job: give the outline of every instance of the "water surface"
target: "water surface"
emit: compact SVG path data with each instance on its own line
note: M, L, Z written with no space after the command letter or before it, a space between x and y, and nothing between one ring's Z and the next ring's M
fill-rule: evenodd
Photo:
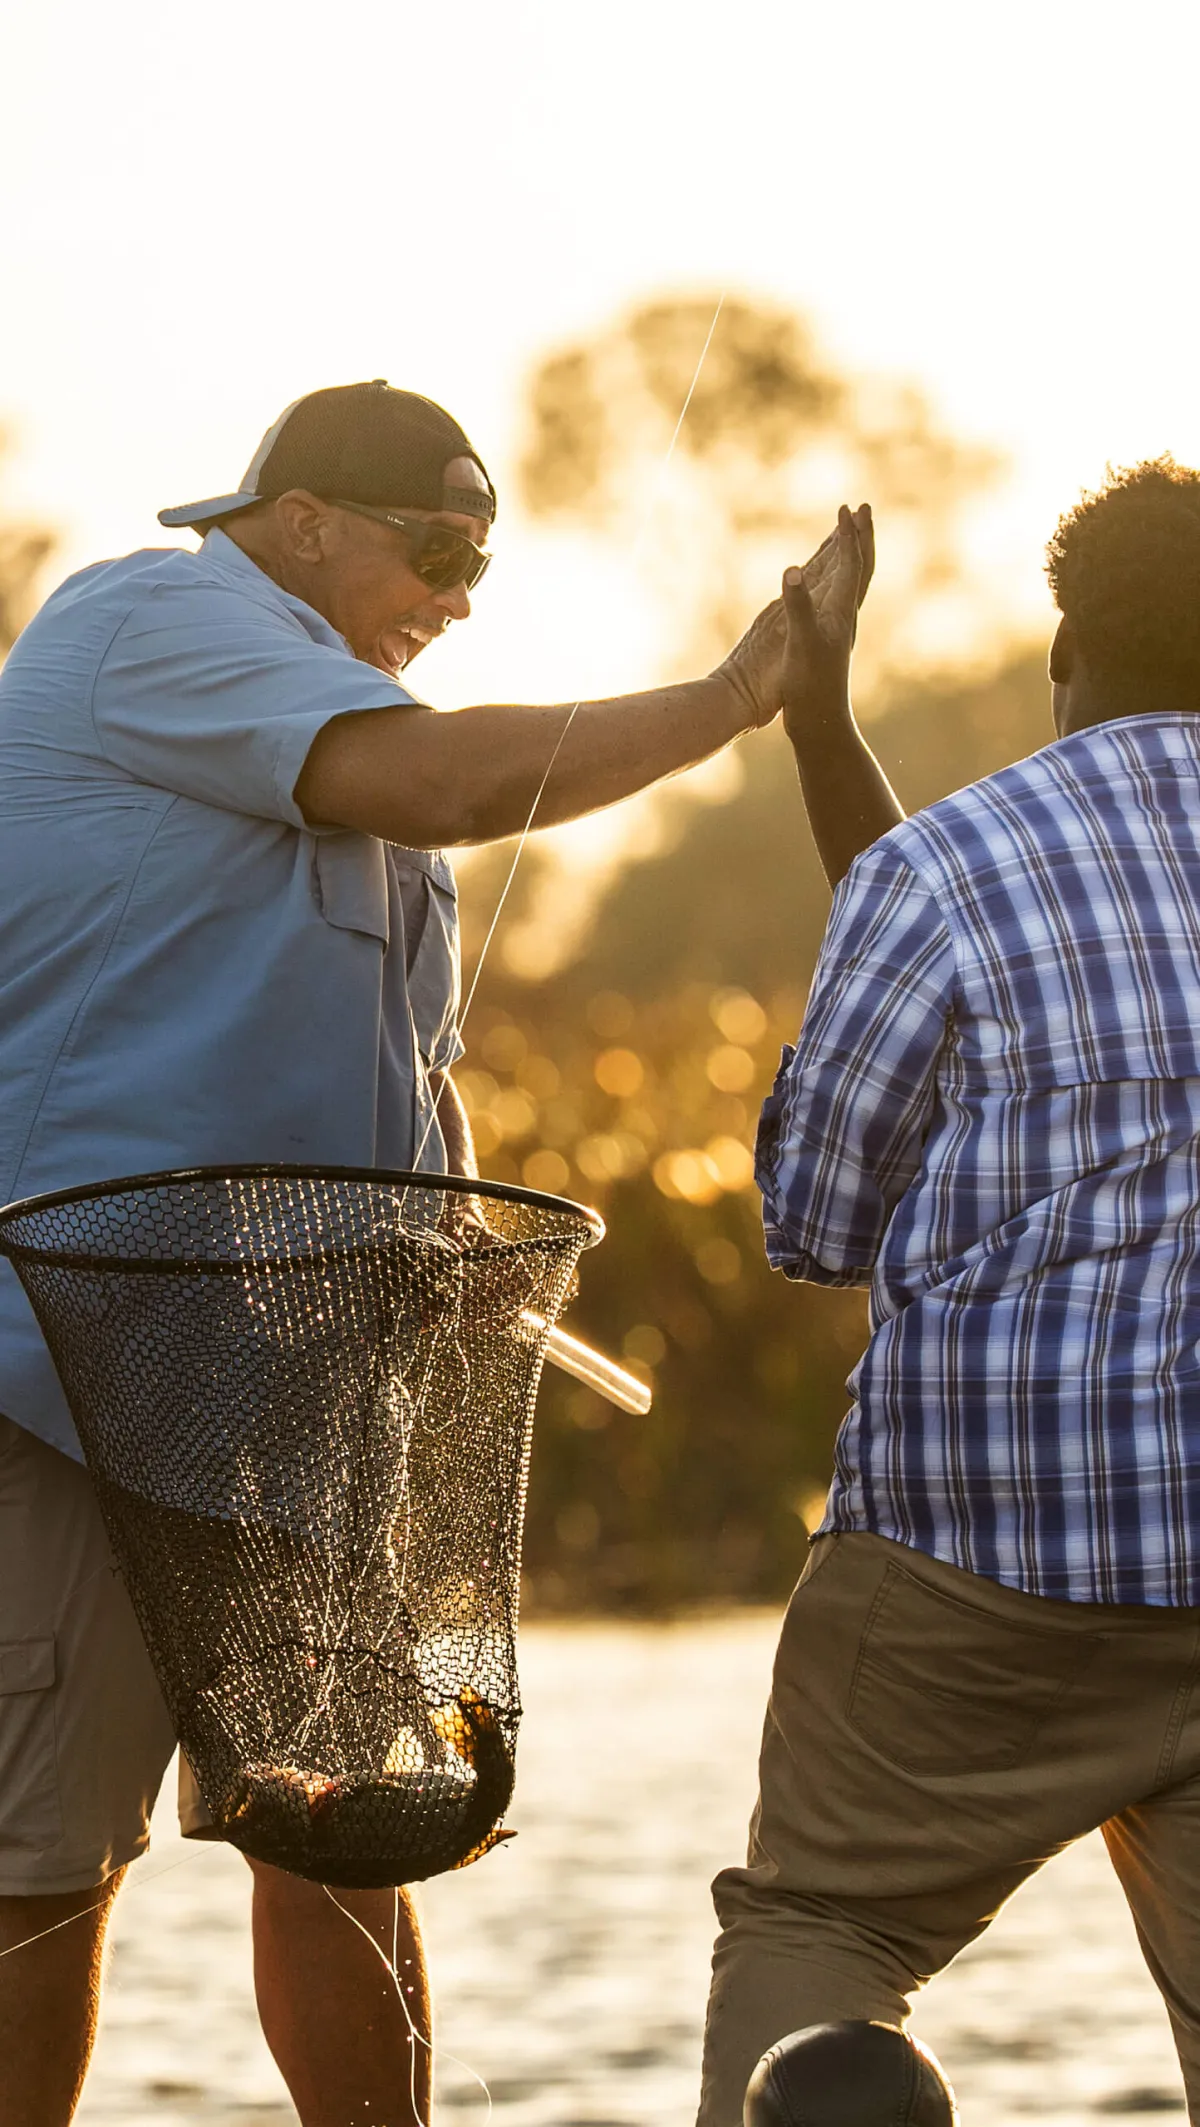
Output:
M743 1615L663 1627L599 1624L529 1627L521 1638L524 1720L512 1822L521 1834L470 1869L426 1886L422 1898L438 2005L440 2046L488 2080L498 2127L690 2127L713 1921L706 1886L717 1867L741 1855L754 1784L754 1764L777 1619ZM914 2025L941 2056L957 2087L967 2127L1054 2120L1056 2127L1099 2127L1107 2119L1186 2119L1168 2026L1098 1837L1053 1862L925 1995ZM230 1849L184 1845L160 1809L152 1853L134 1869L121 1903L100 2049L79 2116L84 2127L294 2127L295 2116L256 2026L249 1970L247 1869ZM465 2068L440 2059L436 2115L441 2127L483 2127L488 2107Z

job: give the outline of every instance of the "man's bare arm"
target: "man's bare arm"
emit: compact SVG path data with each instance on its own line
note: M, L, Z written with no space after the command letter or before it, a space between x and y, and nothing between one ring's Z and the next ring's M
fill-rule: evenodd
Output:
M538 825L548 826L581 817L710 757L743 733L772 720L781 706L786 624L782 600L776 599L760 613L723 663L706 678L620 697L547 707L490 704L443 715L417 708L375 709L336 718L317 735L295 788L296 800L309 823L350 828L415 847L441 847L499 839L522 830L537 799ZM798 574L818 588L831 570L833 541L827 541Z
M906 816L856 723L851 705L849 675L858 611L873 572L874 540L870 509L842 510L831 561L816 579L789 569L784 587L788 634L782 681L784 722L795 753L804 801L820 859L831 887L836 887L857 856Z
M803 734L793 740L802 793L818 854L831 887L835 888L858 856L906 816L873 752L859 731L848 699L839 709L822 709L806 718Z
M580 705L572 718L570 704L547 707L488 705L446 714L415 708L379 709L338 717L317 735L295 788L296 800L308 822L350 828L415 848L487 842L522 830L548 769L549 775L537 814L541 827L579 818L709 757L755 724L753 710L724 673L708 679Z

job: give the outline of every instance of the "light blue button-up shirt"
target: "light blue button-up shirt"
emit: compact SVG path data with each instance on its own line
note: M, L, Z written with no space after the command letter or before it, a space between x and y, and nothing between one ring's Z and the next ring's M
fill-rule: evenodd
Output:
M198 551L145 551L80 572L58 589L17 643L0 675L0 1201L126 1174L190 1165L273 1161L441 1169L446 1154L430 1105L429 1074L458 1058L459 957L454 876L442 855L396 848L359 833L307 828L292 793L316 733L337 714L412 703L413 697L353 655L315 610L282 591L217 530ZM0 1411L70 1455L80 1451L56 1374L14 1272L0 1263Z

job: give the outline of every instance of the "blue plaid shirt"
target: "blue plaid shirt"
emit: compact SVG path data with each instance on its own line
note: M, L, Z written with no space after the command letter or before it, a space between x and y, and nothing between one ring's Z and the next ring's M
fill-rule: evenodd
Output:
M798 1047L787 1052L760 1126L758 1156L769 1260L792 1277L871 1287L871 1339L853 1378L823 1530L868 1530L1045 1598L1165 1605L1200 1604L1200 718L1137 715L1077 733L918 814L861 856L837 892Z

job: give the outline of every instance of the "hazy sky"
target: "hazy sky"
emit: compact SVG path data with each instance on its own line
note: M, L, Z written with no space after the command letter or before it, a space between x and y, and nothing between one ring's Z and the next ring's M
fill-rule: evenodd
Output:
M464 0L439 9L367 0L212 0L193 8L151 0L38 0L6 21L0 411L18 435L5 498L51 516L66 536L57 567L161 540L156 507L233 486L268 421L302 390L379 374L445 399L471 432L502 486L497 560L470 623L414 670L414 682L437 701L569 693L637 683L654 656L654 627L619 566L575 542L522 533L504 507L504 474L517 446L522 380L538 353L652 291L725 288L790 301L810 314L831 354L854 367L903 370L925 382L953 426L1012 450L1015 480L988 517L989 553L1007 602L1037 621L1040 547L1058 509L1105 466L1163 449L1200 459L1195 122L1200 13L1192 5L864 0L857 7L796 0L603 0Z

